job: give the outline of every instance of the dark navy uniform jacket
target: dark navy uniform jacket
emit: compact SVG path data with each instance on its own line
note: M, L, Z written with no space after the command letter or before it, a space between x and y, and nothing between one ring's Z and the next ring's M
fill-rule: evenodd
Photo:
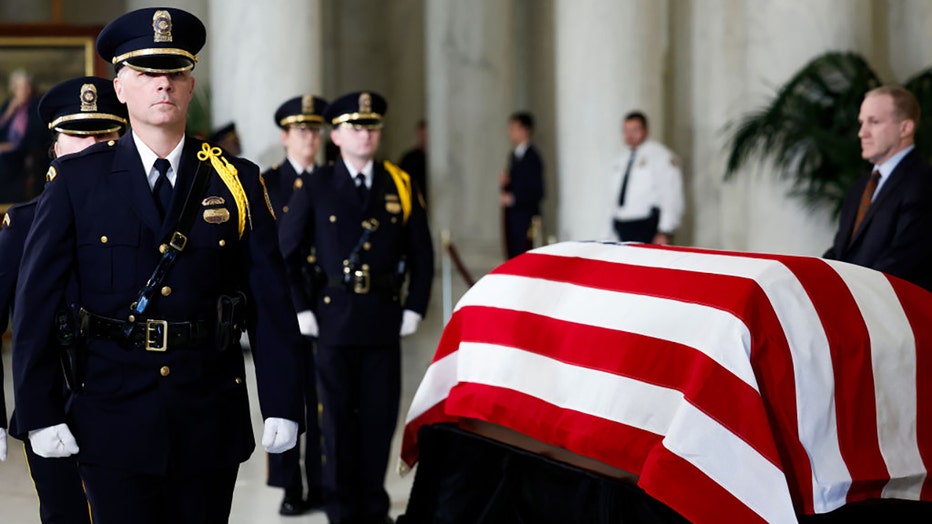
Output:
M286 158L282 163L274 166L262 174L275 215L280 219L283 215L290 199L294 191L295 182L299 175L296 172L291 162Z
M84 392L73 394L67 419L61 394L50 385L60 372L51 326L68 279L75 278L79 305L96 314L123 319L160 258L159 245L167 239L193 179L198 163L210 172L208 188L198 206L226 208L230 220L209 224L199 209L186 246L146 313L150 318L177 321L215 320L218 295L244 291L248 301L246 324L251 336L262 416L301 421L300 335L289 299L274 223L254 163L226 156L236 168L251 211L241 238L238 231L239 212L233 195L210 164L196 159L203 142L186 137L168 219L162 225L131 133L118 142L102 143L52 162L57 176L49 183L38 206L33 227L26 241L16 299L13 366L17 421L22 432L68 422L80 448L80 461L158 474L170 467L200 469L232 466L247 459L255 445L250 421L242 352L234 346L221 353L212 347L178 348L164 352L124 349L112 340L89 339Z
M4 225L0 230L0 334L4 333L8 326L8 319L12 311L18 272L26 237L33 221L37 198L28 202L14 206L7 210ZM7 416L5 406L2 379L3 375L2 362L0 360L0 428L7 428Z
M425 212L415 184L411 197L411 213L405 225L398 190L391 176L381 162L374 162L373 179L366 208L360 206L355 184L341 158L334 164L318 168L295 192L289 204L289 211L280 218L280 233L281 245L292 284L294 304L297 311L314 310L320 327L319 342L328 345L374 345L398 342L402 309L409 309L423 316L426 312L433 275L433 250ZM408 277L408 291L403 303L398 295L373 290L367 294L356 294L341 286L323 286L310 298L300 291L301 265L307 263L305 256L308 246L315 247L317 263L327 275L341 275L343 263L359 240L363 231L362 222L373 217L378 221L378 227L370 237L368 248L360 250L360 263L369 265L374 279L396 272L400 258L405 257Z

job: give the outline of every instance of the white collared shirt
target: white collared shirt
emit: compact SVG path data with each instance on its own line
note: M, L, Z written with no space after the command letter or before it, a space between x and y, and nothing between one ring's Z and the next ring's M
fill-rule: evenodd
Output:
M514 150L514 155L517 160L522 160L526 152L529 147L529 142L523 142L517 146Z
M290 157L286 157L288 161L299 177L306 171L310 174L314 169L314 163L304 168Z
M887 160L879 166L875 165L874 169L880 171L880 179L872 197L872 202L876 199L887 179L902 159L904 157L916 147L914 145L910 145Z
M142 163L143 169L147 174L148 183L151 191L153 189L159 176L158 172L154 167L154 163L159 158L133 131L132 136L134 141ZM180 164L180 159L185 140L183 136L180 141L166 158L171 166L167 173L167 178L174 188L177 177L177 171Z
M348 163L343 158L343 161L350 175L353 185L356 186L356 175L360 173L364 174L366 187L371 189L372 185L374 163L371 159L367 162L361 171L356 171L355 168Z

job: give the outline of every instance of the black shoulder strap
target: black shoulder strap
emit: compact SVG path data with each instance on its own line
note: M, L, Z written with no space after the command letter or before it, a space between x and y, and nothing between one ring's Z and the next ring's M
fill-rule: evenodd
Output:
M198 201L206 190L210 173L210 169L202 170L204 162L197 162L197 166L193 181L178 218L177 225L168 242L163 244L165 248L162 257L146 284L140 291L136 299L130 306L131 313L140 315L144 313L156 289L161 286L178 256L185 248L188 240L187 236L193 224L198 208Z

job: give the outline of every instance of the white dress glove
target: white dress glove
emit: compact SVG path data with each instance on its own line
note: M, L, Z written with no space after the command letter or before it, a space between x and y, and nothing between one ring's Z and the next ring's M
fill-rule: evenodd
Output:
M403 312L402 320L400 330L400 336L404 337L415 333L422 318L421 315L413 311L405 309Z
M7 439L6 432L4 428L0 428L0 461L5 461L7 457Z
M266 452L271 453L281 453L294 447L297 443L298 431L298 423L290 420L280 418L270 417L265 420L264 431L262 439L262 445Z
M308 310L297 313L297 318L301 334L306 336L317 337L319 330L315 315L312 311Z
M28 437L34 452L41 457L46 458L60 458L69 456L79 453L79 448L75 439L65 422L57 425L29 431Z

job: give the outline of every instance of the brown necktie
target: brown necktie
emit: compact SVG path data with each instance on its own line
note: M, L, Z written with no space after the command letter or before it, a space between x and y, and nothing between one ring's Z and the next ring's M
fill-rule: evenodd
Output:
M872 202L872 198L880 180L880 173L878 170L874 170L862 194L861 200L858 209L854 225L852 229L851 238L853 239L857 232Z

